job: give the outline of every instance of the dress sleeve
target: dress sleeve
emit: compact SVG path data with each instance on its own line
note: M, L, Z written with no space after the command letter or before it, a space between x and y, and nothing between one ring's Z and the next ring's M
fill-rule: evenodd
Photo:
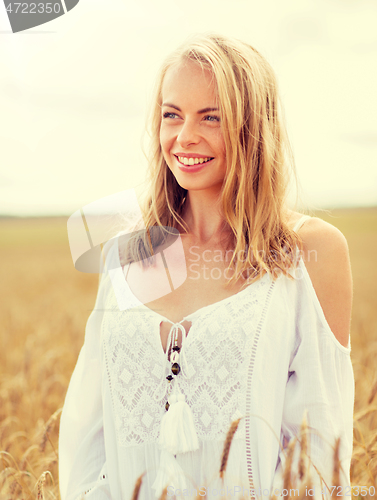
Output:
M351 351L350 338L348 347L344 347L336 338L329 327L304 264L301 262L302 281L299 293L299 306L297 310L295 344L291 357L284 399L281 434L285 442L289 442L295 435L299 438L300 428L305 410L307 410L309 455L310 459L309 465L314 489L312 498L319 499L330 497L333 480L334 452L336 438L340 437L339 457L340 461L340 487L334 490L336 496L351 496L350 467L353 448L353 416L355 388L354 375L350 355ZM280 451L272 487L282 491L283 487L283 472L286 461L287 447L284 451ZM297 441L292 467L294 474L298 474L298 467L300 446Z
M87 322L85 333L85 341L80 353L68 387L61 416L59 434L59 484L61 500L76 500L81 499L100 500L111 499L106 464L106 459L103 428L102 390L102 365L100 347L100 338L101 326L105 305L105 299L109 289L109 277L107 273L102 273L100 277L99 287L95 306Z

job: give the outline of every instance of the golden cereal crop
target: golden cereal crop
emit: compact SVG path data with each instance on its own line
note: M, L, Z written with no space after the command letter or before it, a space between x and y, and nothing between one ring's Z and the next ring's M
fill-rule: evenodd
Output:
M68 244L65 218L39 218L22 219L0 219L0 253L1 257L0 308L0 500L23 499L59 499L58 482L58 430L60 414L69 381L84 339L85 324L94 304L99 276L77 272L73 267ZM354 281L354 299L351 331L352 359L356 383L356 394L354 418L354 450L351 468L351 481L353 486L377 486L377 266L376 261L377 239L377 209L353 209L318 214L342 231L348 240ZM300 481L307 485L305 453L306 447L305 421L302 423L300 441L303 449L300 464ZM355 487L353 498L370 498L358 493ZM334 481L338 478L334 454ZM286 471L285 480L290 483L290 474ZM226 469L226 456L222 468ZM135 487L134 498L139 494Z

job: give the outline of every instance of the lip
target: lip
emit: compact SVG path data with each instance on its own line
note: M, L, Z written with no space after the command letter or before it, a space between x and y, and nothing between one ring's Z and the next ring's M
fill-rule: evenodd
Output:
M189 153L185 153L177 152L179 153L174 153L174 156L178 157L178 156L190 158L214 158L210 155L205 155Z
M194 165L185 165L181 163L177 157L176 158L176 160L178 164L179 169L184 172L188 172L191 173L196 172L203 169L215 159L212 156L212 160L210 160L205 163ZM192 158L208 158L208 156L189 156ZM188 157L185 155L181 155L181 154L178 156L184 156ZM173 155L176 156L177 156L178 155Z

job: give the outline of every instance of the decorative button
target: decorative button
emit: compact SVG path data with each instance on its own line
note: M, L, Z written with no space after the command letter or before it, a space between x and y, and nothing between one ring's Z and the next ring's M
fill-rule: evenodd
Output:
M173 363L172 367L171 368L172 372L174 375L178 375L180 371L180 367L178 363Z
M168 401L167 401L165 405L165 410L168 411L170 405Z
M180 347L178 346L173 346L172 350L175 351L180 352Z
M173 380L173 376L171 375L169 375L165 378L169 381Z

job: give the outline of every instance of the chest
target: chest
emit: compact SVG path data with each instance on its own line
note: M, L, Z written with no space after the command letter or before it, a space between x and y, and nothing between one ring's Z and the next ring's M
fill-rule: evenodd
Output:
M160 254L156 256L155 262L152 266L144 268L141 263L132 263L124 269L125 278L133 294L147 307L170 321L160 321L160 336L162 345L165 352L168 335L171 328L171 322L176 323L180 322L184 328L187 336L191 327L191 321L181 321L186 317L210 305L215 304L239 293L247 283L243 277L227 287L227 281L232 275L232 268L228 269L232 252L225 252L218 248L208 249L201 249L197 246L184 245L185 258L184 262L168 255L161 258ZM178 334L178 346L182 343L181 330ZM174 283L183 282L175 288Z

